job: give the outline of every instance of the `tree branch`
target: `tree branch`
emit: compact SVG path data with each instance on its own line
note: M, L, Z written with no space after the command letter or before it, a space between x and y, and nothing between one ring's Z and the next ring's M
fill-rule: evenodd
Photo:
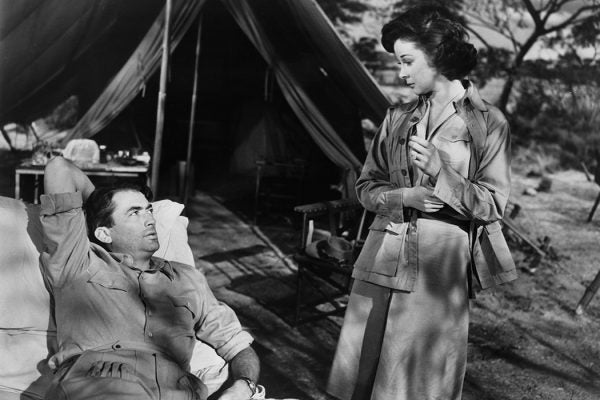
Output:
M533 19L534 23L536 26L536 28L541 27L543 27L543 23L540 17L539 11L535 8L530 0L522 0L527 10Z
M571 0L552 0L548 2L547 12L546 13L542 18L542 26L546 27L545 26L549 19L551 15L552 15L558 11L559 11L561 7L565 4Z
M474 29L469 26L468 26L465 28L479 40L482 42L485 47L490 48L492 47L487 40L485 40L481 34L480 34Z
M590 6L584 6L575 11L571 16L561 23L552 27L546 28L543 31L543 35L548 33L557 31L562 29L569 25L580 21L585 18L577 19L581 14L587 11L593 11L600 10L600 5L592 5Z
M552 10L553 10L556 4L556 0L551 0L549 1L539 9L540 14L545 11ZM552 12L554 11L549 11Z

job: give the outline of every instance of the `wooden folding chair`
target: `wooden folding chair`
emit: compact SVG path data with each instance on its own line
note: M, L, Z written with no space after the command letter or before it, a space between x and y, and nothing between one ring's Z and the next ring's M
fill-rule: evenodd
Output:
M293 209L303 215L302 242L294 258L298 265L295 313L294 321L295 325L320 319L335 314L341 314L345 309L345 305L338 300L349 293L352 281L351 277L353 262L362 247L363 242L362 235L368 214L356 200L342 199L298 206ZM342 236L352 244L352 259L348 261L341 261L324 258L316 258L306 253L307 246L315 239L315 234L319 226L325 226L329 235ZM319 310L318 305L323 306L328 304L329 310ZM311 291L306 290L306 284L310 284ZM308 313L308 316L302 315Z

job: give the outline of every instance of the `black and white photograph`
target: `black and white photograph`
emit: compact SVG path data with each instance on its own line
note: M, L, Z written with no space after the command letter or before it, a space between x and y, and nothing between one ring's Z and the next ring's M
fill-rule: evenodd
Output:
M600 400L600 119L600 0L0 0L0 400Z

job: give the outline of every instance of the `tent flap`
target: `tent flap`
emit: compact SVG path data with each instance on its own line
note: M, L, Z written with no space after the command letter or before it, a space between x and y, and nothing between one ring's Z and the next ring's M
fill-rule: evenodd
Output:
M70 134L64 140L65 144L68 140L76 138L89 138L105 127L130 103L143 88L146 82L156 71L160 65L162 48L162 39L164 28L164 8L150 29L130 58L109 84L93 105L79 121ZM171 51L173 51L186 32L197 17L206 0L191 1L177 0L173 2L171 18Z

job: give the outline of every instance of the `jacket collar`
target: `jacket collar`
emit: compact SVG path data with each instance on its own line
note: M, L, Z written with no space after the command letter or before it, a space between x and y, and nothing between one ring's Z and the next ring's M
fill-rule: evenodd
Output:
M456 103L463 105L468 101L471 105L480 111L484 112L488 110L487 106L481 97L478 90L472 82L468 80L463 80L462 83L466 90L465 96Z

